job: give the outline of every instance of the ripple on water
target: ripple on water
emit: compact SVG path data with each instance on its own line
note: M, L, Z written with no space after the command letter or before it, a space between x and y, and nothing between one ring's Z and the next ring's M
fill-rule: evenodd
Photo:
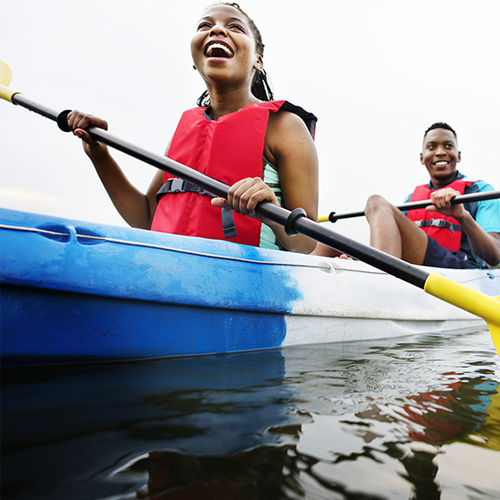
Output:
M181 498L254 499L471 499L500 498L500 424L499 361L488 332L463 335L424 335L395 340L287 348L268 352L104 366L7 371L2 378L2 499L107 499L146 498L153 500Z

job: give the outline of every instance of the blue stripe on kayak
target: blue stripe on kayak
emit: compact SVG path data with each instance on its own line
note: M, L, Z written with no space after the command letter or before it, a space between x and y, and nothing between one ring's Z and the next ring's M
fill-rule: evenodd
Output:
M286 335L285 315L292 312L294 303L302 298L291 266L265 263L275 259L287 261L284 253L218 241L82 222L1 209L1 224L47 230L70 234L62 236L6 229L2 229L1 275L2 281L2 360L35 356L62 358L108 358L121 359L221 353L280 347ZM116 239L125 243L77 238L77 233ZM137 242L139 247L126 243Z
M228 311L212 308L204 308L139 301L126 301L83 294L68 294L55 291L6 285L2 290L2 309L10 313L2 315L1 326L2 332L1 341L2 361L4 365L17 364L23 360L28 364L47 361L63 362L114 359L125 359L222 353L273 348L280 346L285 336L286 328L284 315L243 311Z

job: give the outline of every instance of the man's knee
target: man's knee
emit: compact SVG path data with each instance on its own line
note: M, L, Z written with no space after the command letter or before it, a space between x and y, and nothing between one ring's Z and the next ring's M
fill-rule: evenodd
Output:
M367 201L365 208L365 214L371 213L382 208L386 208L391 207L391 204L381 196L376 194L370 196Z

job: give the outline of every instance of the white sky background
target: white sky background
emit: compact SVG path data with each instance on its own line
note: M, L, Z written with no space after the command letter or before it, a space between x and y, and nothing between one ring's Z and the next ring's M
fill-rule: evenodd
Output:
M240 4L256 22L266 43L265 66L271 78L277 99L286 99L316 114L319 118L316 140L320 161L320 215L362 210L367 196L377 192L398 205L416 184L427 182L429 176L418 160L424 130L434 121L446 121L457 131L463 159L459 169L471 178L482 178L500 189L498 149L500 126L500 58L499 1L431 0L307 0L241 0ZM163 153L183 110L193 107L205 86L192 67L189 44L198 19L211 0L85 0L2 0L2 21L0 27L0 58L13 69L11 88L55 110L78 109L106 118L114 135L157 153ZM89 221L126 225L116 212L76 137L59 131L54 122L2 101L0 107L0 206ZM134 184L145 191L156 169L119 153L114 154ZM328 226L367 244L368 227L364 219L349 219Z

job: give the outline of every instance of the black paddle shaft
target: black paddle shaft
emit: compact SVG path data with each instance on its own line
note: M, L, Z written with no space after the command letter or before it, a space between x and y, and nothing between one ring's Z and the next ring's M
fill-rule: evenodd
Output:
M350 256L365 262L419 287L423 288L429 274L399 259L345 237L307 218L304 209L298 209L291 211L268 202L261 202L256 208L257 212L271 220L284 226L286 231L290 235L301 233L336 249ZM164 156L155 154L114 137L106 131L97 127L88 127L87 130L91 137L170 174L177 176L223 198L227 198L228 190L230 186Z
M500 198L500 190L489 191L456 196L451 200L451 204L459 204ZM433 204L430 200L419 201L411 202L396 206L398 210L405 211L425 208ZM329 221L333 223L341 219L361 217L365 215L365 211L358 211L360 212L355 212L340 214L333 212L329 213Z
M300 233L405 281L423 289L430 273L369 246L362 244L328 229L306 217L305 210L298 208L292 212L268 202L260 202L256 208L257 212L270 220L284 226L288 235ZM162 155L158 155L115 137L107 131L94 126L90 126L85 129L92 138L170 174L176 176L218 196L227 198L228 190L230 186ZM44 116L57 122L62 131L70 132L67 120L68 110L57 113L26 98L21 94L14 94L12 102Z
M290 235L300 233L349 255L397 277L409 282L418 287L423 288L429 274L403 261L371 247L367 246L345 237L307 218L304 209L298 209L291 211L268 202L261 202L256 208L257 212L271 220L284 226L286 231ZM230 186L164 156L155 154L114 137L106 131L97 127L88 127L87 131L94 140L100 141L120 151L158 168L170 174L192 183L203 189L223 198L227 198L228 190Z

